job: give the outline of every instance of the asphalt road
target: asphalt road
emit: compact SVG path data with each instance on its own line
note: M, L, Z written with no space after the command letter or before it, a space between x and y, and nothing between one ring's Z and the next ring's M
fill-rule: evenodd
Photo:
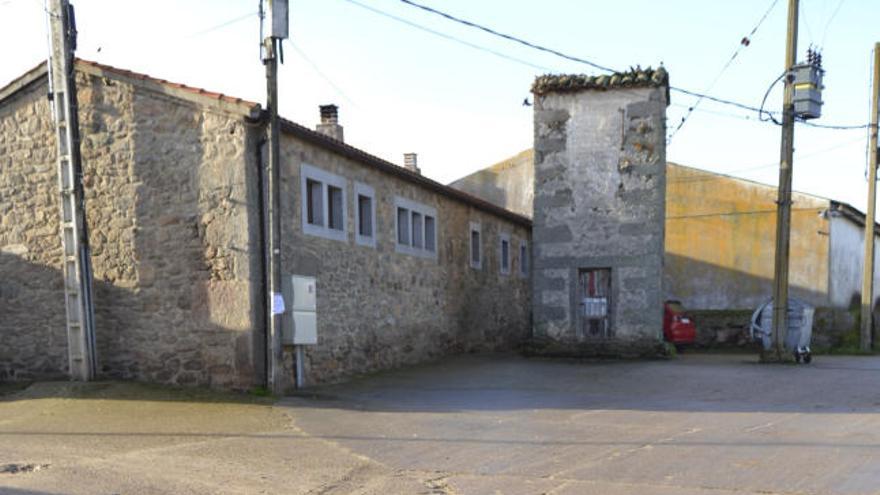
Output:
M122 384L101 384L78 387L67 384L39 384L0 400L0 494L270 493L375 494L702 494L880 494L880 357L817 357L811 366L758 365L750 355L686 355L675 361L600 363L527 359L511 356L464 356L435 364L379 374L341 385L316 388L274 404L238 396L204 394ZM4 472L4 465L40 469Z

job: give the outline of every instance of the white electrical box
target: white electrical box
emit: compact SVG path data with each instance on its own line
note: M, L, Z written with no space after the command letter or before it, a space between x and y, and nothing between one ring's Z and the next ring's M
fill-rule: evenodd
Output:
M288 0L265 0L266 17L269 30L268 36L280 39L287 39L289 34L288 10Z
M317 320L316 311L317 307L316 278L308 276L291 275L283 278L282 282L285 299L291 303L282 317L282 343L289 345L317 345Z

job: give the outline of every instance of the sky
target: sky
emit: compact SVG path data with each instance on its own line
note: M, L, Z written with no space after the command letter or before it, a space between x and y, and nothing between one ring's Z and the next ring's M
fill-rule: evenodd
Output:
M337 103L347 143L398 164L406 152L418 152L422 174L445 184L533 146L532 108L522 104L536 75L547 73L603 73L591 67L537 51L419 10L398 0L290 0L290 39L284 43L284 61L279 74L280 114L311 128L319 121L318 105ZM672 85L757 107L783 69L787 0L479 0L418 0L423 4L583 59L614 68L665 65ZM265 73L259 57L258 1L220 0L74 0L78 32L78 57L260 102L265 102ZM797 58L804 59L808 45L821 47L826 72L822 124L866 124L869 120L872 48L880 38L880 2L873 0L801 0ZM668 161L776 185L778 173L780 127L759 121L755 112L703 100L667 146ZM850 203L863 211L867 202L866 165L867 131L819 129L798 125L795 133L794 189ZM47 58L46 23L42 0L0 0L0 87ZM696 99L673 91L667 114L670 134ZM768 96L767 108L780 110L782 94L780 84ZM740 44L773 5L747 47ZM726 70L722 70L739 47L739 53Z

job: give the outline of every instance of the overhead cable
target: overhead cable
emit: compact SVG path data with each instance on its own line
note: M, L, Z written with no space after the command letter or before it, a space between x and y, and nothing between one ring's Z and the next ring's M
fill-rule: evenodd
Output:
M610 73L619 72L614 69L596 63L586 59L566 54L557 50L539 45L511 35L499 32L491 28L469 21L415 2L411 0L399 0L403 3L440 16L450 20L488 33L523 45L527 47L548 53L576 62L584 64Z
M778 2L778 0L772 0L771 4L757 23L748 34L742 38L738 46L708 87L705 92L710 92L743 49L751 44L751 39L769 15ZM669 137L666 144L668 144L681 129L693 112L706 97L700 95L692 106L690 106L678 125Z
M447 40L455 42L487 53L543 71L552 72L553 69L532 63L528 61L505 54L487 47L475 44L429 28L364 4L354 0L344 0L347 2L377 14L405 24L409 26L429 33Z

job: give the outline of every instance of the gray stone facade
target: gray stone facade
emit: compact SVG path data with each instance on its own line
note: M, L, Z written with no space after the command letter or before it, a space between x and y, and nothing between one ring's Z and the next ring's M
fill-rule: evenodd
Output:
M534 115L535 143L535 175L533 240L535 245L533 285L534 335L562 342L626 343L631 348L640 343L654 345L662 338L662 277L664 246L665 182L665 113L667 99L665 74L658 80L628 87L575 87L566 79L564 84L536 84ZM584 282L578 282L589 275L585 270L610 270L610 294L606 294L608 334L598 339L585 330Z
M519 243L530 241L530 227L526 220L511 221L413 183L411 171L392 175L355 159L327 150L325 145L346 146L327 142L290 125L282 141L283 168L282 193L283 229L283 265L286 273L317 277L318 346L306 346L305 375L308 382L334 380L353 372L365 372L415 363L453 353L510 349L529 335L529 278L520 274ZM302 230L301 183L300 171L303 163L344 179L348 211L344 240L330 239L307 234ZM396 249L395 198L402 198L437 210L436 256L416 256ZM355 243L355 182L374 188L376 213L375 247ZM481 222L484 259L482 270L471 269L468 263L469 222ZM509 274L500 274L497 245L501 234L510 235L512 268Z
M164 93L163 87L104 73L96 67L80 65L77 77L88 222L92 252L99 372L102 376L180 384L200 384L224 387L248 387L255 381L254 304L260 273L254 271L252 244L257 228L247 192L257 188L248 175L248 139L241 115L207 104L194 104ZM44 77L39 77L0 106L3 172L0 176L3 230L0 234L3 278L0 282L0 334L0 377L25 378L65 374L67 366L57 185L54 136Z
M100 376L175 384L246 388L262 384L265 370L265 335L259 159L264 130L258 105L87 62L76 63L87 213L94 264L97 355ZM529 220L455 191L310 130L289 123L284 131L282 196L283 272L317 276L319 343L306 351L306 383L318 383L458 352L510 348L529 333L530 278L519 274L518 241L530 241ZM0 380L63 376L67 369L55 148L51 116L46 96L45 69L36 68L0 92ZM300 170L303 163L342 177L347 191L345 240L326 239L303 233ZM398 196L436 209L436 257L403 254L395 248L394 201ZM374 188L377 217L375 248L354 242L354 182ZM480 271L468 268L468 223L482 222L485 262ZM512 239L512 274L501 275L495 247L502 232ZM288 375L292 382L292 355L288 352Z

